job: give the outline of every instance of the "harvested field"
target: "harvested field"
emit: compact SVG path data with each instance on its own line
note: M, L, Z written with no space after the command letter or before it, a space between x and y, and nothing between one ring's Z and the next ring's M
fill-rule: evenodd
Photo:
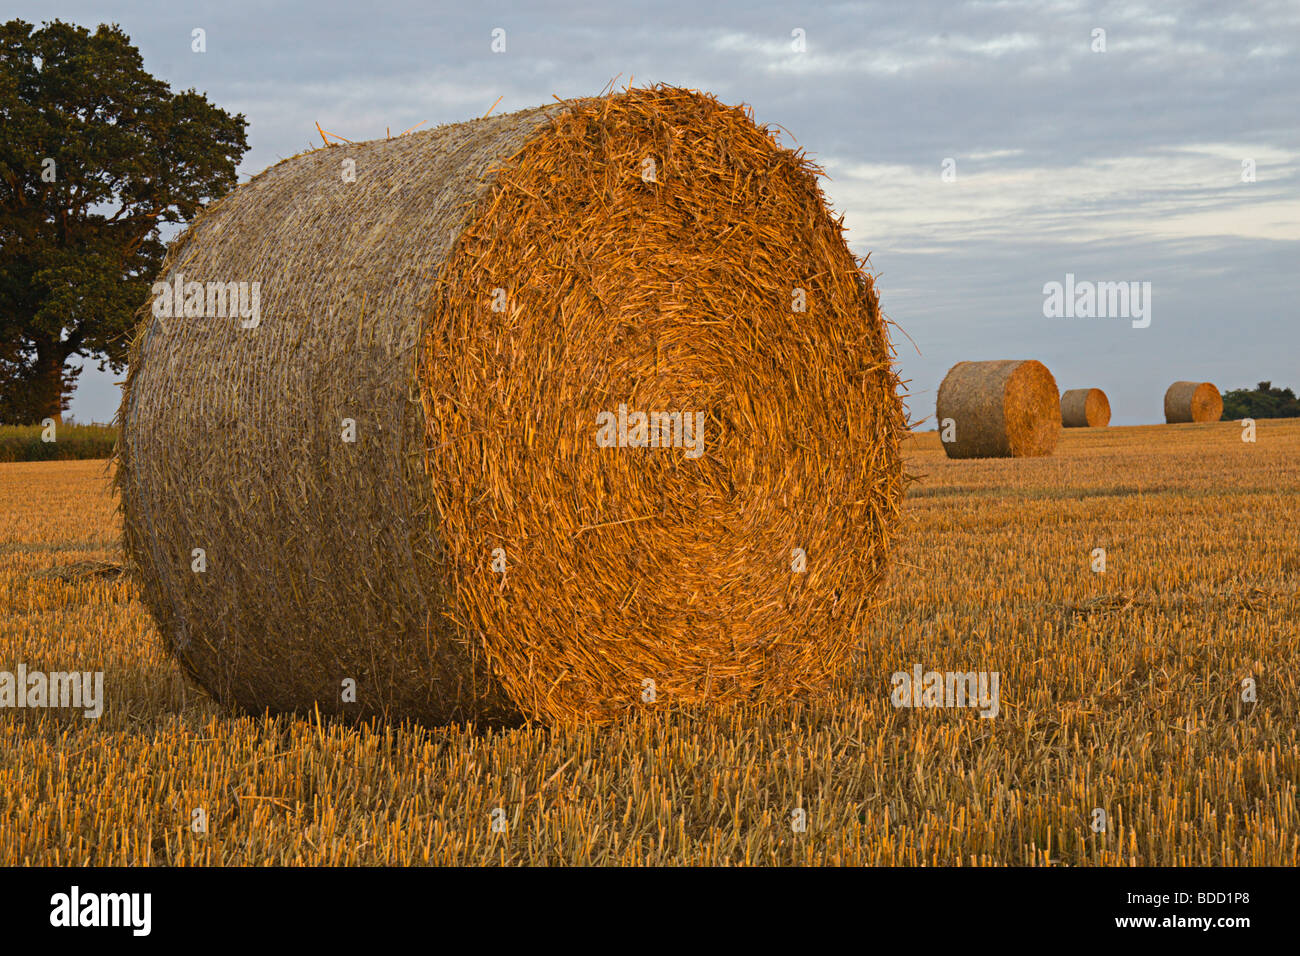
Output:
M602 727L372 729L310 719L229 716L184 682L129 579L80 571L115 564L121 532L100 461L0 465L0 668L105 670L107 701L98 722L60 711L0 710L0 861L11 864L834 863L929 864L1300 864L1296 790L1300 775L1300 543L1290 518L1300 481L1293 461L1300 421L1259 421L1257 444L1242 443L1236 423L1068 430L1051 458L949 462L934 432L904 442L908 471L925 476L904 502L905 527L885 593L891 604L866 626L846 680L810 703L639 712ZM966 710L895 708L890 700L891 674L926 668L1001 673L1001 711L991 720ZM790 813L805 808L808 832L792 833ZM1110 820L1104 835L1089 826L1097 808ZM1106 550L1105 573L1090 570L1096 547ZM207 833L190 828L197 808L207 815ZM499 807L508 827L494 834L490 815ZM1241 700L1246 678L1255 682L1257 702Z

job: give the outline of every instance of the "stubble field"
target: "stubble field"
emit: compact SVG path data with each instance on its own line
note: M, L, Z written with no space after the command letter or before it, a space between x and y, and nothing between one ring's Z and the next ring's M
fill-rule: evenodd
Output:
M852 671L831 696L802 704L681 712L651 707L610 726L498 730L353 727L328 721L229 715L187 684L165 653L130 579L117 575L120 530L103 460L0 464L0 671L104 670L106 703L97 721L70 710L0 709L0 864L992 864L1300 864L1300 599L1300 465L1300 421L1261 421L1256 443L1244 443L1238 423L1068 430L1050 459L948 462L933 432L907 442L913 484L883 608L863 635ZM999 713L990 720L967 708L895 708L890 675L922 670L999 672ZM1096 548L1105 549L1105 573L1093 571Z

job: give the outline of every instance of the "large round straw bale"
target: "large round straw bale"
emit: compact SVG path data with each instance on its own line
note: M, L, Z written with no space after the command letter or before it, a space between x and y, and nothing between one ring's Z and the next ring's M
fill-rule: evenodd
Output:
M1176 381L1167 389L1164 399L1164 410L1167 423L1212 422L1220 420L1223 412L1222 396L1216 386L1208 382Z
M1105 427L1109 422L1111 415L1109 403L1103 390L1096 388L1069 389L1062 394L1060 401L1063 427Z
M1017 457L1050 455L1055 448L1061 428L1060 402L1055 381L1049 370L1037 360L1003 360L957 363L948 372L939 388L936 409L941 439L949 458Z
M904 419L889 339L872 284L825 205L814 168L739 110L695 92L663 87L553 105L374 142L320 149L280 162L216 204L173 246L163 272L166 282L260 282L260 320L145 317L135 341L123 405L119 473L127 548L163 637L189 673L219 700L253 711L326 711L439 721L467 718L607 719L632 706L781 698L824 686L847 658L876 599L905 482L899 448ZM638 412L661 412L642 432Z

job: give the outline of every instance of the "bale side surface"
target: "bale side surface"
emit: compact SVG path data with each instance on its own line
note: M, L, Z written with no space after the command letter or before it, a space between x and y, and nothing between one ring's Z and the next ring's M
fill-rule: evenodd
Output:
M163 270L163 280L260 282L261 324L248 330L231 318L154 318L146 313L133 347L120 414L122 429L118 471L127 553L140 570L144 596L166 641L189 673L218 700L255 712L305 710L417 716L438 721L474 716L507 719L516 711L491 676L480 643L444 625L449 612L433 563L440 544L428 528L431 497L423 471L423 421L414 387L416 348L437 275L495 168L562 108L555 106L366 143L320 149L280 162L216 203L173 245ZM356 704L341 700L345 679L356 681ZM355 443L342 441L345 418L355 421ZM206 571L192 571L194 549L203 549ZM345 159L355 161L355 182L344 181Z
M1068 389L1061 397L1061 409L1062 423L1064 427L1105 427L1109 422L1111 415L1109 403L1104 391L1096 388Z
M1034 360L1000 360L979 362L960 362L952 367L940 385L936 405L936 416L941 438L945 435L945 423L951 419L954 440L942 442L949 458L1013 457L1032 457L1052 454L1058 439L1061 427L1060 401L1054 378L1043 364Z
M1172 384L1165 393L1164 408L1167 423L1200 423L1217 421L1221 418L1223 410L1222 396L1216 386L1207 382L1178 381Z

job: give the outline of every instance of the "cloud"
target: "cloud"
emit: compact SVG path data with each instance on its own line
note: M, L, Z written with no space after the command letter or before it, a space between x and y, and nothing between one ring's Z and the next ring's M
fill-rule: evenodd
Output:
M1014 239L1030 244L1047 240L1087 242L1215 237L1283 240L1300 238L1300 157L1275 149L1225 144L1191 144L1145 154L1035 166L1007 166L1003 161L1020 156L1020 150L994 151L954 157L955 180L943 181L941 160L927 168L893 163L863 163L829 156L821 161L834 182L827 190L846 217L850 238L874 249L889 247L911 252L950 249L970 242ZM1243 156L1256 162L1256 182L1241 182Z

